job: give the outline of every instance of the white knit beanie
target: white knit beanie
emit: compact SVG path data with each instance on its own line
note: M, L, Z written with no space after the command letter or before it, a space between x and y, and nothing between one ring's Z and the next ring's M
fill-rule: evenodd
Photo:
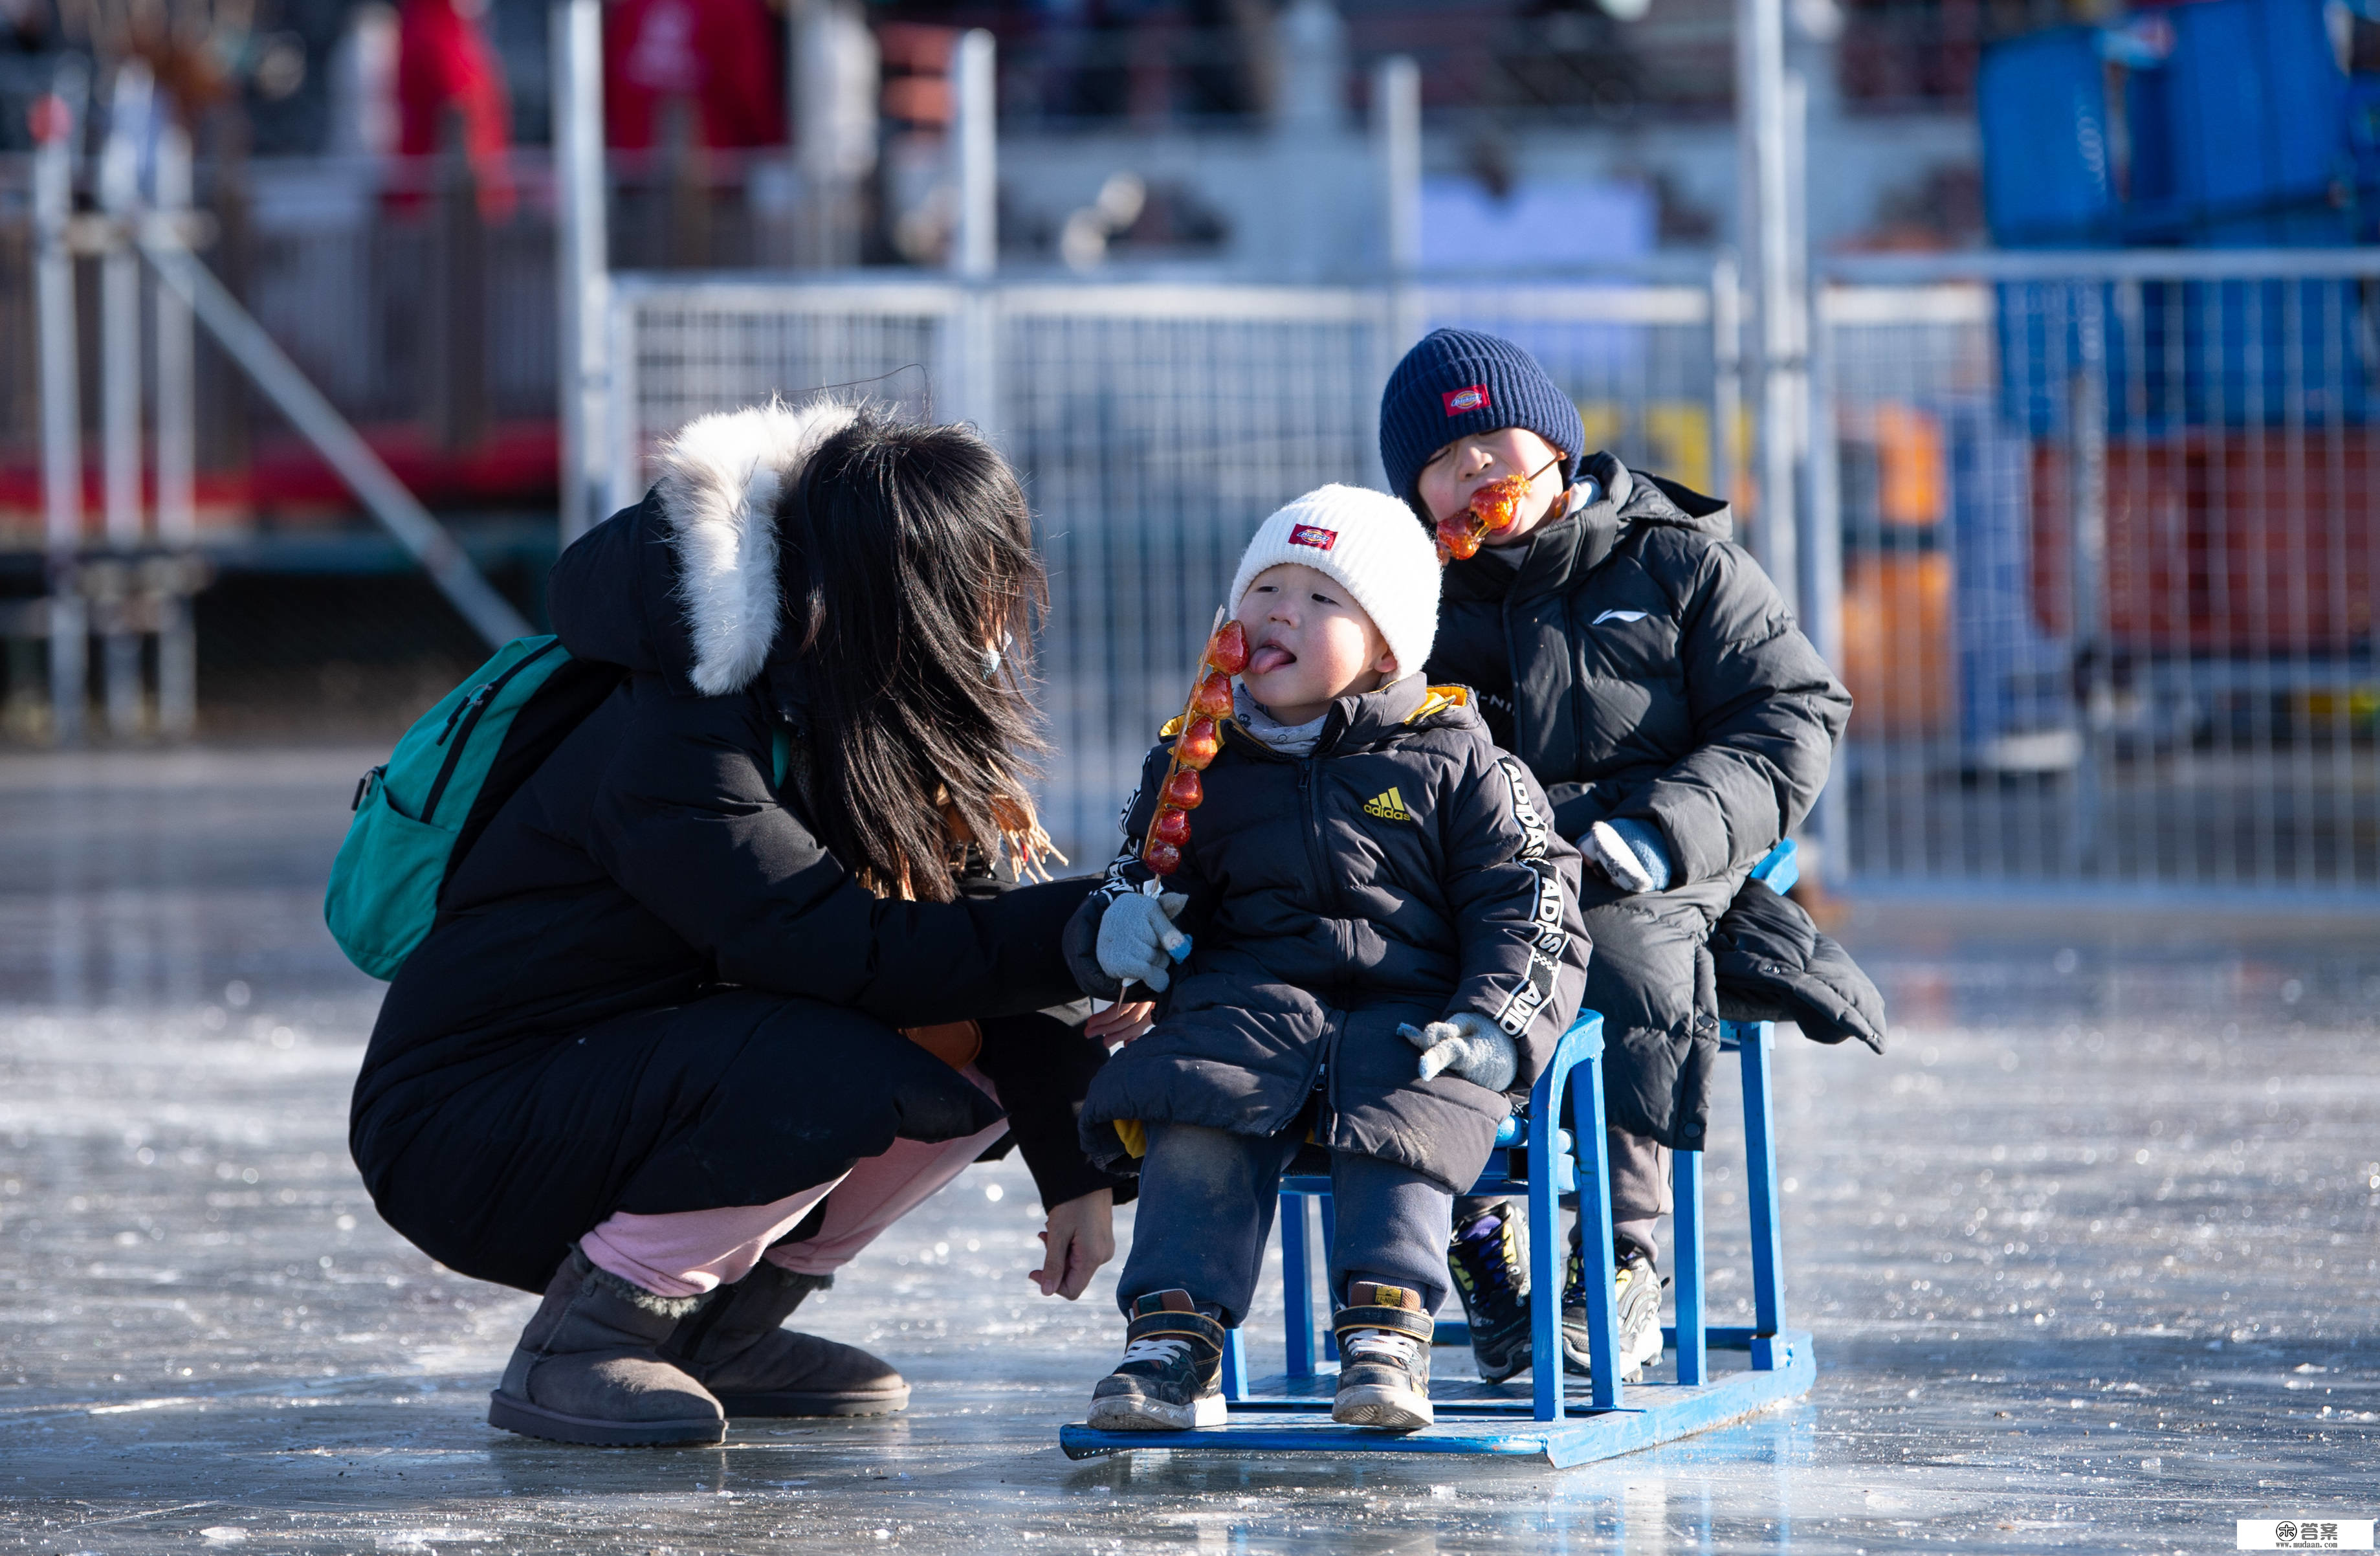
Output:
M1441 570L1433 541L1406 504L1381 492L1333 483L1298 497L1269 517L1247 545L1231 586L1230 607L1233 612L1256 577L1272 565L1301 564L1327 575L1347 589L1376 626L1397 662L1399 677L1420 673L1433 645L1437 627Z

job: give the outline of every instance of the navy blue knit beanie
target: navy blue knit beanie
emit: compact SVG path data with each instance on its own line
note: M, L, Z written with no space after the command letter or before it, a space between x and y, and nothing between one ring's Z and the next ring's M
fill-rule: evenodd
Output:
M1574 482L1586 435L1578 409L1527 351L1500 336L1465 330L1439 329L1428 334L1407 353L1390 375L1380 407L1380 453L1391 492L1410 504L1415 500L1418 476L1433 453L1459 436L1515 426L1536 433L1564 454L1564 484Z

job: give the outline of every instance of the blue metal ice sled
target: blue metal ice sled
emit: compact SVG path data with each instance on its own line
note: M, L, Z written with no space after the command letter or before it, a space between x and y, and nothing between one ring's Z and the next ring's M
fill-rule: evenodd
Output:
M1749 1328L1706 1324L1702 1155L1674 1153L1674 1326L1664 1328L1665 1355L1674 1360L1674 1381L1622 1384L1618 1375L1600 1015L1583 1012L1535 1086L1525 1112L1508 1122L1474 1194L1526 1197L1535 1357L1559 1358L1559 1300L1568 1246L1559 1221L1560 1197L1575 1189L1584 1223L1605 1231L1584 1240L1593 1380L1567 1379L1559 1364L1532 1366L1526 1385L1445 1379L1432 1384L1435 1425L1409 1434L1341 1426L1330 1419L1337 1347L1326 1331L1318 1342L1314 1282L1334 1227L1328 1176L1285 1176L1279 1215L1286 1290L1286 1373L1249 1382L1239 1331L1232 1331L1222 1363L1229 1417L1221 1426L1173 1432L1112 1432L1071 1423L1061 1429L1061 1447L1072 1459L1136 1450L1486 1454L1541 1458L1559 1467L1604 1459L1716 1428L1809 1392L1816 1371L1810 1335L1784 1327L1779 1199L1770 1082L1771 1026L1765 1022L1722 1022L1722 1047L1741 1055L1755 1322ZM1789 839L1761 861L1753 875L1781 893L1798 878L1794 845ZM1467 1324L1439 1322L1437 1344L1468 1344ZM1323 1240L1318 1249L1310 1242L1305 1200L1319 1201ZM1742 1355L1747 1366L1714 1368L1712 1353ZM1558 1127L1568 1101L1572 1128Z

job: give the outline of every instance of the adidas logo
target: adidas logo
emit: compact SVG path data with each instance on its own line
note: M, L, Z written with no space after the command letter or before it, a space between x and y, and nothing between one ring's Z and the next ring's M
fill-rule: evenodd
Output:
M1414 818L1402 800L1398 788L1392 786L1365 804L1363 809L1366 814L1376 818L1396 821L1413 821Z

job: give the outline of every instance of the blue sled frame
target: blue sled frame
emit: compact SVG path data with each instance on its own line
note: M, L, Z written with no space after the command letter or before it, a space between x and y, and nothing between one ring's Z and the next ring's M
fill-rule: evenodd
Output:
M1663 1331L1675 1381L1622 1385L1612 1359L1618 1354L1600 1016L1587 1012L1562 1036L1523 1114L1508 1122L1474 1194L1526 1197L1533 1293L1560 1293L1567 1247L1559 1219L1560 1197L1577 1188L1581 1218L1607 1234L1585 1239L1593 1380L1567 1379L1560 1366L1533 1366L1528 1386L1448 1380L1433 1384L1434 1426L1403 1435L1342 1426L1330 1419L1337 1349L1325 1326L1318 1345L1314 1281L1334 1229L1328 1177L1284 1177L1279 1215L1286 1290L1286 1373L1249 1383L1239 1331L1232 1331L1223 1362L1228 1420L1220 1427L1172 1432L1109 1432L1076 1423L1061 1428L1061 1447L1071 1459L1136 1450L1476 1454L1542 1458L1558 1468L1609 1458L1717 1428L1808 1392L1816 1370L1810 1335L1784 1328L1779 1203L1773 1125L1770 1056L1774 1034L1768 1023L1723 1023L1721 1046L1741 1055L1755 1323L1749 1328L1706 1324L1705 1200L1700 1153L1674 1153L1673 1281L1677 1324ZM1532 1302L1533 1356L1560 1356L1559 1302ZM1783 843L1753 873L1781 893L1797 878L1793 844ZM1440 1321L1437 1344L1468 1344L1465 1323ZM1311 1244L1305 1203L1319 1201L1323 1243ZM1749 1365L1722 1370L1712 1367L1712 1352L1742 1354ZM1565 1100L1572 1107L1572 1129L1559 1128Z

